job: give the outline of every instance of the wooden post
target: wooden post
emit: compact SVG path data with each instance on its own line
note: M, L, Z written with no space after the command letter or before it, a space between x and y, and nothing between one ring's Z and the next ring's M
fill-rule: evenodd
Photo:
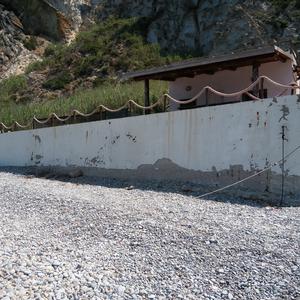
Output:
M205 105L208 106L209 105L209 101L208 96L209 95L208 92L208 88L206 88L205 91Z
M259 65L258 63L254 63L252 67L252 82L255 82L259 77ZM253 89L253 95L257 97L258 95L259 97L259 84L257 84Z
M165 94L163 97L163 111L166 112L167 110L167 97Z
M132 105L130 101L128 104L129 108L128 106L128 112L129 116L132 116Z
M149 79L145 79L144 82L144 106L150 106L150 96L149 83ZM144 114L149 114L150 112L150 111L145 109L144 112Z
M294 95L295 93L295 89L293 87L291 90L291 95Z
M263 77L260 81L259 94L259 98L263 99L264 97L264 79Z
M99 111L99 119L102 120L102 106L100 106Z

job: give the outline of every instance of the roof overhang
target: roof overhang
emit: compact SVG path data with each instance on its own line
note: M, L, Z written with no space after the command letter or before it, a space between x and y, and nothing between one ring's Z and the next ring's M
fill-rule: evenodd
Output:
M293 60L293 56L289 53L276 46L271 46L269 47L259 48L252 50L248 50L241 52L233 53L226 55L214 56L207 58L200 58L185 60L180 62L146 70L128 73L122 78L126 80L133 80L137 81L142 80L163 80L172 81L180 77L193 77L200 74L213 74L216 72L223 70L235 70L240 67L252 65L259 65L265 63L279 61Z

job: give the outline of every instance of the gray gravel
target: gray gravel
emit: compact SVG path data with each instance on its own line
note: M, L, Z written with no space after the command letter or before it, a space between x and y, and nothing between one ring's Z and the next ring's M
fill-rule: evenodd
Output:
M0 172L0 299L300 299L300 252L299 248L300 234L300 208L275 209L236 201L235 203L200 200L192 196L177 193L179 187L170 183L152 183L156 190L149 190L151 183L140 183L133 187L125 182L82 178L70 182L45 179L22 175Z

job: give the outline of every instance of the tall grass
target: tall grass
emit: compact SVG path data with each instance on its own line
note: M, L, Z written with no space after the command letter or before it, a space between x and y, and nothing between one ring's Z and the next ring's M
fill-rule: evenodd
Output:
M85 113L89 113L101 104L111 108L116 108L121 106L130 99L134 100L139 103L143 104L144 91L142 82L132 82L123 84L125 83L112 84L107 83L93 89L79 91L70 97L66 98L59 98L42 102L35 102L24 104L18 104L13 101L6 103L1 103L0 114L0 121L7 125L9 125L16 121L23 124L28 123L34 115L38 118L46 118L49 114L54 112L60 116L68 115L74 108ZM166 82L156 81L152 81L150 84L150 98L153 104L161 95L167 91L168 87Z

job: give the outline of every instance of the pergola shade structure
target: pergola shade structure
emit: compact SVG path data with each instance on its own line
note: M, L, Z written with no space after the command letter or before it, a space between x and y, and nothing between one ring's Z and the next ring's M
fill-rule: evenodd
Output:
M276 46L268 46L270 47L259 48L236 53L231 53L226 55L214 56L206 58L197 58L186 60L168 65L163 66L140 71L127 73L123 78L126 80L143 81L145 82L145 106L149 106L149 80L163 80L173 82L180 78L194 78L200 75L213 75L216 73L224 71L235 71L244 67L251 67L251 82L255 82L260 74L260 67L269 63L276 62L291 62L290 67L291 73L293 73L293 65L295 61L293 55L283 50ZM263 97L264 93L264 88L261 84L253 89L253 94Z

